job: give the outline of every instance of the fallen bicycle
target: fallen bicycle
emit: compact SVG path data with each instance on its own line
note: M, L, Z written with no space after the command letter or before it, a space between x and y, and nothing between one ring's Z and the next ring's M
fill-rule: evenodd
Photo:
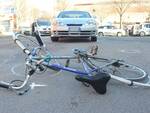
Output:
M25 80L23 81L19 80L15 80L9 83L7 82L1 81L0 83L0 87L7 88L7 89L20 90L24 88L27 84L31 76L36 73L42 73L46 71L46 69L49 69L57 71L63 70L68 72L75 73L75 79L81 82L86 86L92 86L98 94L105 94L107 90L107 84L110 79L113 79L121 82L126 84L130 86L137 86L150 87L149 81L149 77L146 72L142 69L136 66L125 63L123 60L113 59L109 59L97 57L97 54L98 46L96 46L92 47L91 51L89 52L79 49L74 49L73 52L73 56L57 56L51 55L51 54L46 48L39 34L36 34L35 37L36 38L38 43L38 47L32 49L32 51L28 50L23 44L20 40L19 37L21 36L26 38L27 36L22 35L14 32L13 39L15 42L23 51L28 56L26 60L26 71ZM82 69L80 70L76 68L70 67L70 61L75 60L80 64L78 65L82 65ZM57 59L62 60L66 60L65 66L58 63L53 63L50 61L55 60L59 60ZM28 91L30 87L21 93L18 93L21 95ZM147 82L143 82L144 79L147 79ZM15 85L19 83L20 81L19 85Z

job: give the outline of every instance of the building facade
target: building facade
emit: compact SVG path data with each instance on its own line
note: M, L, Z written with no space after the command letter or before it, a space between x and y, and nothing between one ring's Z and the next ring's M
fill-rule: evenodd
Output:
M13 1L11 0L1 0L0 3L0 25L2 29L3 27L3 32L10 32L14 30L15 30L16 26L16 18L15 9L13 5Z

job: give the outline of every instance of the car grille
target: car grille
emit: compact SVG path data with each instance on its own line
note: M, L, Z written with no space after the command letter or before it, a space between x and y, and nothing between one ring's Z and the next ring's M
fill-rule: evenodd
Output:
M54 32L54 34L61 35L69 35L67 36L71 35L82 36L86 36L95 35L96 33L96 31L85 31L75 32L61 31L56 31L58 32Z
M82 24L67 24L67 26L82 26Z

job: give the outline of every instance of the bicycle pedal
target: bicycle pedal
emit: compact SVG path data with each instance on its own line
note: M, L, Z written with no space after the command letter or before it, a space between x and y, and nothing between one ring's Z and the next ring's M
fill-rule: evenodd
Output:
M98 46L96 45L94 46L92 46L90 52L90 54L94 55L92 56L97 55L98 50Z
M68 58L65 65L65 67L69 67L70 61Z

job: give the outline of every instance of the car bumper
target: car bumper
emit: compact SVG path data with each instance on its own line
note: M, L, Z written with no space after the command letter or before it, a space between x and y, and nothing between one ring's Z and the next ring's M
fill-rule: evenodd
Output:
M50 31L39 31L41 35L49 35L47 36L51 35Z
M97 31L96 27L90 26L92 27L85 27L73 26L69 26L71 27L65 26L67 27L58 27L52 30L51 32L51 36L54 37L88 37L97 36Z

